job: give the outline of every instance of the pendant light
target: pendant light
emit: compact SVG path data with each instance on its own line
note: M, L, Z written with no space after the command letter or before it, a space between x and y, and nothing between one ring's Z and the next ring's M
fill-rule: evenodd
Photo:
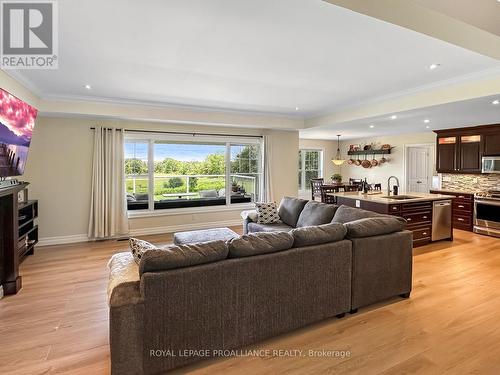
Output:
M340 135L337 135L338 139L338 146L335 158L331 160L334 164L338 166L342 165L345 161L341 156L340 145Z

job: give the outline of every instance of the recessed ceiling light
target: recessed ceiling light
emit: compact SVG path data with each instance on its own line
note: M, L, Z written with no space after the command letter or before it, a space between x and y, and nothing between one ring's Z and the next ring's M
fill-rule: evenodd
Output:
M88 84L87 83L84 87L85 89L90 90L91 88L92 87Z
M441 64L437 63L434 63L430 65L429 68L431 70L433 70L439 67Z
M372 124L368 126L371 128L374 128L374 125Z
M428 125L425 127L428 129L431 127Z
M295 107L295 111L299 111L299 107Z
M430 120L429 119L425 119L424 122L425 123L430 123Z
M391 118L393 120L397 119L397 115L392 115Z
M491 104L496 105L500 104L500 100L495 100L491 102L493 103ZM500 3L500 0L498 0L499 1Z

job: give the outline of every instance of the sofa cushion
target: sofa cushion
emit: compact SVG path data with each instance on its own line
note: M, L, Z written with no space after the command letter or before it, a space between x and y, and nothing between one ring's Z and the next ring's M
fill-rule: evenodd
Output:
M385 215L381 214L361 209L357 208L349 207L350 206L341 205L336 211L334 216L332 222L346 223L348 222L366 218L383 216Z
M249 222L247 227L248 233L263 232L287 232L289 231L294 228L284 223L266 224L262 224L251 222Z
M140 274L147 272L161 271L192 266L219 261L227 258L228 253L228 249L225 241L219 240L207 242L181 245L173 245L157 250L149 250L143 254L139 267Z
M277 209L276 202L271 202L267 203L261 202L263 203L254 203L258 214L258 224L267 224L280 223L282 222L279 216Z
M297 227L313 226L318 225L326 224L331 222L334 215L338 207L337 205L328 204L312 201L308 201L304 207L301 213L297 222Z
M281 201L278 211L281 220L286 224L292 227L297 227L297 222L301 213L308 201L307 200L290 197L284 197Z
M159 250L156 246L146 241L134 238L130 238L129 241L129 246L135 262L139 264L142 257L145 252L151 250Z
M345 223L344 225L346 228L348 238L361 238L388 234L401 231L405 229L406 221L405 219L398 217L392 217L387 215L387 216L374 217L361 219Z
M258 233L251 233L228 241L229 255L230 258L246 257L256 255L281 251L289 249L293 246L293 236L287 232L262 232Z
M294 238L294 242L293 246L296 247L308 246L343 240L347 231L344 225L340 223L331 223L317 226L311 226L298 228L294 229L290 232Z

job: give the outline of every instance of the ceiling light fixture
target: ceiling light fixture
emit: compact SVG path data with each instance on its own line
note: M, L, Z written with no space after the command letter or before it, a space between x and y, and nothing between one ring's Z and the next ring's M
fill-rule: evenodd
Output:
M337 135L338 139L338 146L335 158L331 160L333 164L337 165L338 166L342 165L345 161L344 158L343 160L341 155L340 148L340 135Z
M495 100L491 102L493 103L491 104L496 105L500 104L500 100ZM499 1L500 3L500 0L498 0Z
M441 64L437 63L434 63L430 65L429 68L430 70L434 70L439 67L440 67Z
M391 118L393 120L397 119L397 115L392 115Z
M87 83L84 87L85 89L90 90L91 90L91 86L88 84Z
M368 126L371 128L374 128L374 125L373 124Z
M425 119L424 122L425 123L430 123L430 120L429 119Z

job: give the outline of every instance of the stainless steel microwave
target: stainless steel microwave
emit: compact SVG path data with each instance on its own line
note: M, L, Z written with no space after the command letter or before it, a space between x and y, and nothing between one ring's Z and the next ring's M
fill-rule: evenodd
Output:
M482 173L500 173L500 156L492 156L488 157L483 157L482 160Z

